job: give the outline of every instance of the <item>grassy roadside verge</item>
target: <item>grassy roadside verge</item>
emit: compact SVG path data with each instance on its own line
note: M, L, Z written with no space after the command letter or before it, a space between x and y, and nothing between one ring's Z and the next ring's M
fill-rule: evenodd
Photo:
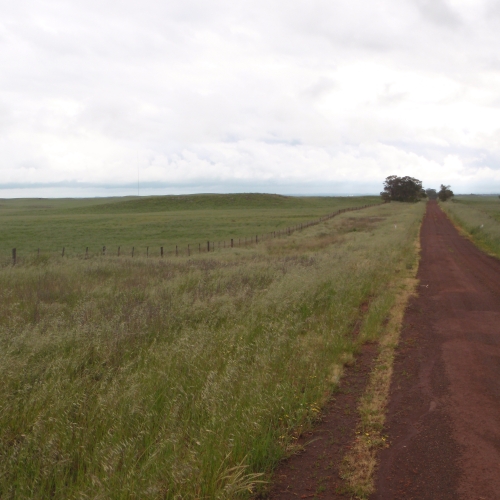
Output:
M361 339L365 341L378 341L378 354L366 390L360 400L358 408L360 423L357 429L355 442L344 458L341 475L347 484L348 492L359 499L367 499L374 491L374 474L376 470L378 450L386 446L386 439L383 433L383 429L393 370L395 351L399 342L400 331L406 307L410 298L415 292L418 282L416 278L420 247L419 239L421 219L414 224L405 254L407 260L398 270L397 276L390 282L385 292L372 303L364 322L361 332Z
M262 473L268 471L286 454L299 430L314 421L322 403L338 381L339 368L358 346L351 329L362 319L361 304L372 301L362 332L363 340L376 337L389 305L386 285L413 263L407 255L423 209L421 205L388 204L348 213L288 237L268 241L261 246L187 258L155 260L108 257L83 259L33 259L18 266L0 268L0 498L242 498L247 497Z
M440 206L450 218L457 228L480 248L490 254L500 258L500 200L496 197L482 197L459 197L450 202L440 203Z

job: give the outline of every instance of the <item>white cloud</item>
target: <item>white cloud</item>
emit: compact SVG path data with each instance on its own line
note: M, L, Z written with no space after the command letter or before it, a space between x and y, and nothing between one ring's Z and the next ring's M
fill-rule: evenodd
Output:
M428 187L448 182L467 192L477 189L500 191L500 120L499 11L494 2L470 0L338 0L251 2L208 1L71 1L23 0L0 3L0 186L2 196L17 193L20 185L60 185L60 195L66 195L69 183L88 186L89 195L109 185L135 186L138 167L143 182L169 185L171 190L225 190L273 186L276 191L312 186L332 192L361 189L379 192L384 177L394 173L421 178Z

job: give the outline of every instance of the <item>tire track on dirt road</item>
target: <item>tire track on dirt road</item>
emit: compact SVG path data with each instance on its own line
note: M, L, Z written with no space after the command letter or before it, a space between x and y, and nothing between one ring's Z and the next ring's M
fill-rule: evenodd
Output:
M421 232L422 253L418 275L420 284L417 296L411 299L405 315L394 371L386 425L390 446L381 452L374 499L500 499L500 261L485 254L460 234L434 201L429 201Z

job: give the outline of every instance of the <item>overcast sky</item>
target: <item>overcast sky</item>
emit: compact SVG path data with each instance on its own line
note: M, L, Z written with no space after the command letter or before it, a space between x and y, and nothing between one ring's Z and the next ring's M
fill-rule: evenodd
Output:
M428 188L450 183L455 192L500 192L500 2L496 0L259 0L244 1L180 0L59 0L0 0L0 197L27 196L81 196L137 194L138 173L142 194L255 191L286 193L379 193L385 177L392 174L417 176Z

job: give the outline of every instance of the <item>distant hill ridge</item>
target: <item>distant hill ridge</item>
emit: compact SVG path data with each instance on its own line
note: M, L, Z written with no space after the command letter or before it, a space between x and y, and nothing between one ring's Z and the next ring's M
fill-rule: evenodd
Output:
M236 194L204 194L182 195L151 196L99 204L80 207L70 208L66 211L70 213L142 213L184 210L215 209L234 209L305 208L323 202L326 207L331 199L327 197L297 197L272 194L248 193Z

